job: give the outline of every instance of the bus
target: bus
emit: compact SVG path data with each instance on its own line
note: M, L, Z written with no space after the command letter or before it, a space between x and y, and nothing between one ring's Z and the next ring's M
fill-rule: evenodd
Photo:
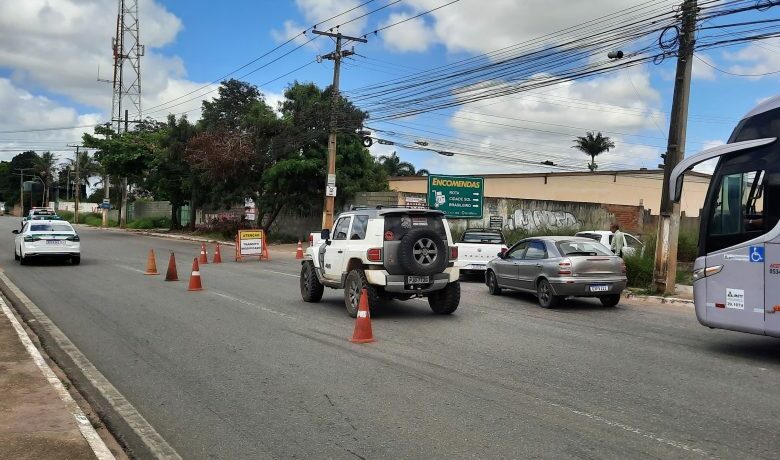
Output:
M780 338L780 212L780 95L763 102L746 114L733 131L727 144L706 150L686 158L672 171L669 187L670 196L674 202L679 202L682 194L684 174L703 161L712 160L717 162L700 216L698 255L694 265L694 301L697 320L705 326Z

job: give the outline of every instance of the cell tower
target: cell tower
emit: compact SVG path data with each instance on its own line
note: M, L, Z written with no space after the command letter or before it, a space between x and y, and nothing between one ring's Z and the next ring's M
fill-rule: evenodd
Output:
M112 45L114 58L113 93L112 108L112 123L117 133L122 132L124 127L124 110L129 111L129 120L138 121L142 120L141 91L141 58L145 53L144 45L140 45L139 27L138 0L118 0L118 9L116 29L116 35L113 39Z

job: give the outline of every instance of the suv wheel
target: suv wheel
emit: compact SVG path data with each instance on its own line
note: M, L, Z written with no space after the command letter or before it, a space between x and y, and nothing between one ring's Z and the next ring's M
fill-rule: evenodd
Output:
M501 295L501 289L497 282L497 278L495 274L492 270L488 270L486 274L486 283L488 287L490 295Z
M431 292L428 296L428 301L432 311L437 314L451 314L458 308L461 294L459 281L455 281L446 285L445 288L438 291Z
M398 249L398 262L401 267L406 273L414 275L431 275L443 272L449 261L449 249L440 235L436 232L427 228L421 228L412 230L401 239Z
M360 299L363 289L366 289L368 296L369 308L373 313L380 305L380 299L376 288L368 283L363 269L354 269L348 275L345 282L344 297L347 313L353 318L357 317Z
M537 294L539 303L541 307L546 308L555 308L560 304L561 300L560 296L554 295L550 283L546 279L542 279L538 282L537 289Z
M311 261L307 261L302 264L300 279L300 288L302 299L306 302L319 302L323 296L324 286L319 281L316 275L314 266Z
M603 296L599 298L599 299L604 307L613 307L617 306L620 301L620 297L619 293L614 295Z

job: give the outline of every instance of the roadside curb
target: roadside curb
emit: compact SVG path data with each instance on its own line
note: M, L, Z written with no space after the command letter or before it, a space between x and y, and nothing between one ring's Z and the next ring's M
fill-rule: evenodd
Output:
M41 353L35 346L32 340L19 321L12 312L10 307L4 300L0 298L0 308L11 324L28 355L43 374L44 378L54 389L61 401L65 403L65 408L74 418L79 431L97 459L102 460L108 460L115 459L115 457L94 428L90 421L54 372L46 362Z
M0 290L39 338L44 349L79 389L88 390L80 392L110 428L115 438L125 446L131 458L182 459L179 455L132 405L81 352L70 340L7 276L4 272L0 269Z
M681 304L693 306L694 302L693 300L674 297L669 297L646 295L639 295L630 293L625 296L630 299L648 301L652 301L659 302L665 304Z

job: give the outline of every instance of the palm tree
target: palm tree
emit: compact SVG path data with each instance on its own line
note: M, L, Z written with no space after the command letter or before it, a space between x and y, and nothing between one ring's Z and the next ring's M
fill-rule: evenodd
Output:
M86 152L79 155L79 179L80 184L75 185L78 190L80 185L85 185L89 187L93 185L90 179L97 176L101 176L102 172L100 164ZM75 171L76 169L76 162L74 158L67 160L65 168Z
M386 171L389 177L406 176L412 176L416 175L416 169L412 163L401 161L400 157L398 157L396 152L394 152L388 156L383 155L379 157L379 162Z
M50 199L50 191L54 176L56 174L58 157L54 154L50 152L44 152L35 159L34 165L35 171L39 176L43 182L45 187L45 192L43 198L43 202L47 205Z
M615 147L614 142L608 137L602 136L602 132L599 132L594 136L593 132L587 132L585 136L577 137L574 141L575 145L572 148L578 149L591 157L591 161L588 166L592 173L598 167L595 161L595 157Z

